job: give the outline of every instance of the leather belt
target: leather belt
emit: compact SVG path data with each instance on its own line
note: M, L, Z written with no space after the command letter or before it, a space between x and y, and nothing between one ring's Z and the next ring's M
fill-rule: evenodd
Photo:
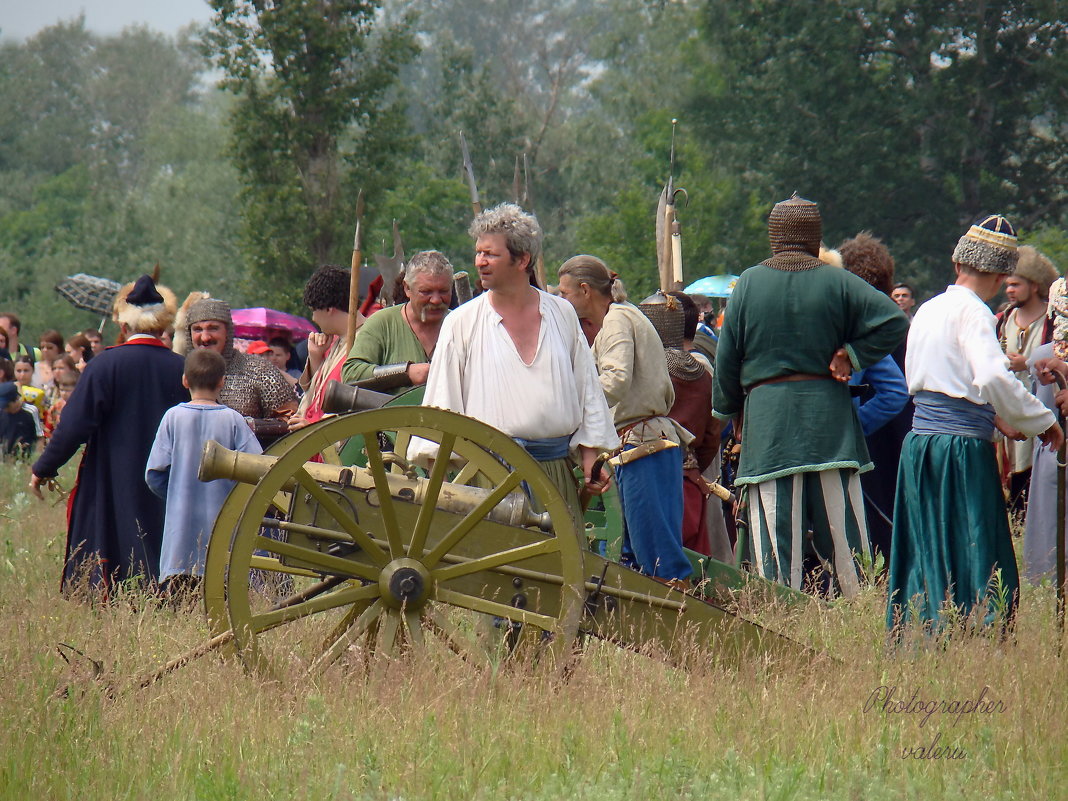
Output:
M817 374L795 373L767 379L757 382L747 387L745 391L747 394L757 387L774 384L792 382L818 380L833 380L830 374L819 375Z

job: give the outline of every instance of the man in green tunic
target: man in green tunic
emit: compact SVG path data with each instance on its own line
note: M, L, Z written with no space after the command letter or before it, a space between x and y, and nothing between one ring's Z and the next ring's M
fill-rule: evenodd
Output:
M451 303L454 269L445 256L437 251L424 251L414 255L406 267L404 279L409 299L406 303L384 308L367 318L354 342L342 371L343 380L349 384L374 377L383 379L383 389L396 393L413 386L425 385L429 371L429 363L436 345L443 321Z
M716 416L742 426L742 450L735 484L748 490L748 541L738 541L739 554L761 575L801 590L805 555L817 556L847 598L860 589L854 554L870 554L859 476L872 467L847 383L851 370L868 367L892 351L907 335L908 320L892 300L849 272L823 263L817 258L823 228L817 204L795 196L774 206L768 221L773 257L744 271L735 288L725 316L717 353L713 403Z

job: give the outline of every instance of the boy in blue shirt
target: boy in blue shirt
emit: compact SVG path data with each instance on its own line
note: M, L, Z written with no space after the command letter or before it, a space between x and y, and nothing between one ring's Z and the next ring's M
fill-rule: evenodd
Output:
M226 364L220 353L209 349L194 349L186 358L182 384L190 391L191 400L171 408L163 416L147 462L145 479L151 490L165 500L166 507L159 577L165 593L172 596L197 591L203 574L207 548L216 517L235 482L221 479L202 483L198 478L201 455L206 441L213 440L232 450L258 454L263 450L243 417L231 408L217 403L223 386Z

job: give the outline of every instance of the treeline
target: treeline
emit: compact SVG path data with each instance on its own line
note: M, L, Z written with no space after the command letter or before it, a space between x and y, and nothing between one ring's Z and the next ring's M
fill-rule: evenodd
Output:
M458 131L466 134L484 205L517 198L538 214L546 230L548 270L580 250L605 257L639 297L655 288L654 208L667 174L672 118L679 118L675 180L690 196L681 211L687 279L741 269L767 256L764 219L771 204L795 190L821 203L831 246L865 228L884 238L897 259L899 275L929 292L947 282L949 252L964 226L984 211L1004 212L1063 268L1068 265L1068 102L1061 77L1068 73L1068 31L1055 2L829 2L817 4L730 0L433 0L373 2L310 0L249 4L212 0L213 24L172 39L139 27L99 38L76 19L0 48L0 269L5 305L22 312L28 329L85 327L97 321L60 300L51 289L59 278L79 271L124 281L160 262L165 280L180 292L205 287L242 305L261 303L298 311L303 280L319 262L349 263L356 192L367 194L367 257L389 240L392 220L398 220L407 251L437 247L459 267L470 263L470 201L462 178Z

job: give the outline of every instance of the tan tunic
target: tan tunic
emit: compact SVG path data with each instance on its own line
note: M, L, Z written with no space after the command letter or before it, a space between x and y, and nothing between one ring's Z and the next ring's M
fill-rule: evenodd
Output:
M1002 344L1006 352L1019 353L1029 359L1036 348L1042 344L1042 337L1045 326L1046 318L1042 315L1024 329L1017 324L1017 309L1012 309L1006 316L1002 334ZM1012 473L1021 472L1032 467L1034 439L1030 438L1023 441L1006 441L1005 445L1012 458ZM1014 373L1018 379L1030 390L1031 386L1031 378L1028 370Z
M634 305L627 303L612 303L594 342L593 351L601 385L607 399L617 431L622 432L624 444L635 444L656 439L665 439L683 445L688 444L694 437L667 415L676 399L668 371L662 342L649 319Z

